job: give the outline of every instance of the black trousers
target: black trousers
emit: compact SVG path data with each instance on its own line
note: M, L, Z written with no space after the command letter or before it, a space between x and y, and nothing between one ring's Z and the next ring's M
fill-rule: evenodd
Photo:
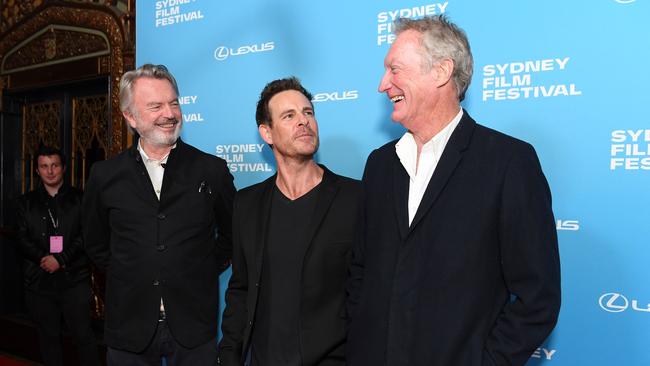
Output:
M37 291L27 290L25 298L28 309L38 329L41 352L45 366L59 366L63 365L61 336L62 324L61 319L64 318L76 346L80 363L85 366L92 366L99 365L99 361L95 336L91 328L89 303L91 295L89 283L83 282L67 289L58 291Z
M167 325L166 321L158 321L158 326L152 340L145 350L141 353L137 353L111 348L109 347L107 351L107 366L160 366L164 358L167 366L211 366L216 365L217 355L217 342L216 338L200 346L190 349L184 347L175 341Z

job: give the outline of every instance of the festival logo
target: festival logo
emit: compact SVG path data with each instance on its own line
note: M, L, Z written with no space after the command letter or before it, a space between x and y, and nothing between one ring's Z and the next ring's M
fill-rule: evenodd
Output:
M650 129L638 129L634 130L615 130L611 132L610 161L610 170L641 170L650 171Z
M177 25L178 24L201 20L205 17L200 10L195 10L187 9L188 7L194 7L196 0L160 0L155 3L155 28Z
M263 161L262 152L266 145L257 143L251 144L239 144L217 145L216 148L216 156L217 156L225 160L231 172L236 173L271 172L275 170L267 163Z
M543 74L563 74L571 65L571 57L559 57L533 60L508 62L484 65L482 69L483 73L482 88L482 98L483 102L512 100L534 98L546 98L576 96L582 95L582 91L573 83L560 81L556 83L543 85L534 82L535 75Z
M447 11L448 2L442 2L440 3L433 3L417 6L407 8L395 9L384 11L377 14L377 37L376 42L377 46L392 44L396 37L393 32L394 24L395 21L400 18L409 18L414 19L443 14Z

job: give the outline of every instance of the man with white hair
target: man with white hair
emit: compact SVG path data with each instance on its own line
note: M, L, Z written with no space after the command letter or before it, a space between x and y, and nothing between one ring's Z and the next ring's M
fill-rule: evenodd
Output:
M392 119L408 129L402 138L391 142L372 152L368 158L362 182L364 197L361 241L354 250L349 284L348 313L351 318L347 345L348 365L468 366L491 365L523 365L554 328L560 307L560 267L550 191L533 146L478 124L460 106L471 79L473 62L466 34L443 15L416 20L402 19L397 22L396 38L385 59L385 72L378 88L393 102Z
M88 255L99 268L106 270L105 336L108 365L160 365L163 357L172 365L210 365L216 362L219 274L227 267L232 253L231 234L232 205L235 192L233 180L224 160L197 150L179 139L182 121L176 81L165 66L146 64L136 70L125 73L120 82L120 107L129 127L138 133L139 139L132 147L114 158L96 163L93 167L84 198L84 237Z

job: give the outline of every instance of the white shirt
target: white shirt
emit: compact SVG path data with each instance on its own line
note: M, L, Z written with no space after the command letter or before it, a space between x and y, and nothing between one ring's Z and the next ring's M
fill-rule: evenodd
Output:
M164 173L165 168L162 166L166 164L169 156L169 153L160 160L153 159L148 157L148 156L142 147L139 139L137 148L140 153L154 189L154 192L160 201L160 196ZM160 311L164 313L164 305L161 297L160 304ZM172 149L176 147L176 143L172 147Z
M463 112L462 107L457 115L453 118L449 124L423 145L421 150L418 165L417 146L413 133L406 132L398 142L395 147L396 152L402 164L409 176L409 186L408 205L409 225L411 224L432 176L452 133L462 118Z
M148 156L142 147L139 139L137 148L140 153L149 176L158 199L160 199L161 190L164 173L164 169L163 165L166 164L169 156L169 153L160 160L153 159L148 157ZM172 148L172 149L176 147L175 143Z

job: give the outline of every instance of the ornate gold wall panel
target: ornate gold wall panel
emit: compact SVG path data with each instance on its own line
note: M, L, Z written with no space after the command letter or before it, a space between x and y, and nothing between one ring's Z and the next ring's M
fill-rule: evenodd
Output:
M3 73L33 69L51 64L110 54L108 40L102 32L77 27L57 25L50 25L36 33L5 55L1 69Z
M108 151L109 143L109 137L107 133L109 129L109 121L107 117L108 107L108 101L106 95L73 98L72 123L72 131L71 180L79 183L80 188L85 188L85 181L87 165L87 152L93 149L93 141L97 144L99 148L106 152ZM79 166L81 171L77 171Z
M4 0L0 2L0 33L2 33L28 16L32 13L47 0ZM78 3L82 2L89 3L100 4L109 7L113 7L119 10L127 11L131 5L132 0L74 0Z
M15 105L22 106L22 152L15 151L16 164L19 155L22 159L22 181L16 187L24 192L34 186L33 156L40 143L70 149L71 160L68 168L71 172L72 184L83 187L89 163L116 155L132 143L132 137L127 132L119 109L118 86L121 75L135 66L135 0L0 0L0 111L4 111L2 103L4 91L9 95L8 109L19 110ZM92 283L94 298L93 308L95 316L101 319L103 311L103 279L93 272ZM58 102L42 102L58 92L59 85L64 96ZM107 89L98 89L96 81L104 83L108 80ZM17 94L29 96L23 99L16 98ZM104 91L106 95L89 96ZM11 181L18 177L11 173ZM16 134L21 128L16 126Z
M32 162L36 152L41 144L60 148L60 133L61 103L58 101L38 103L25 105L23 109L23 125L22 170L23 177L22 182L22 191L23 193L34 188L34 175L35 167Z
M110 132L107 156L114 156L128 146L127 133L119 110L118 91L119 80L124 71L133 68L134 59L133 28L130 0L127 4L127 13L120 13L118 4L126 5L124 1L105 1L109 6L88 2L43 1L39 7L34 1L26 1L32 5L25 7L18 7L19 11L34 11L28 16L23 17L17 16L15 23L3 23L7 27L0 36L0 57L4 57L0 66L0 73L5 88L12 89L21 87L12 82L12 72L24 75L26 69L31 74L68 60L78 60L84 57L96 57L96 76L109 75ZM11 12L18 8L3 4L3 11ZM44 84L48 81L44 76Z
M17 23L34 10L34 9L42 4L43 0L7 0L2 2L0 6L2 9L2 15L0 18L0 33Z

